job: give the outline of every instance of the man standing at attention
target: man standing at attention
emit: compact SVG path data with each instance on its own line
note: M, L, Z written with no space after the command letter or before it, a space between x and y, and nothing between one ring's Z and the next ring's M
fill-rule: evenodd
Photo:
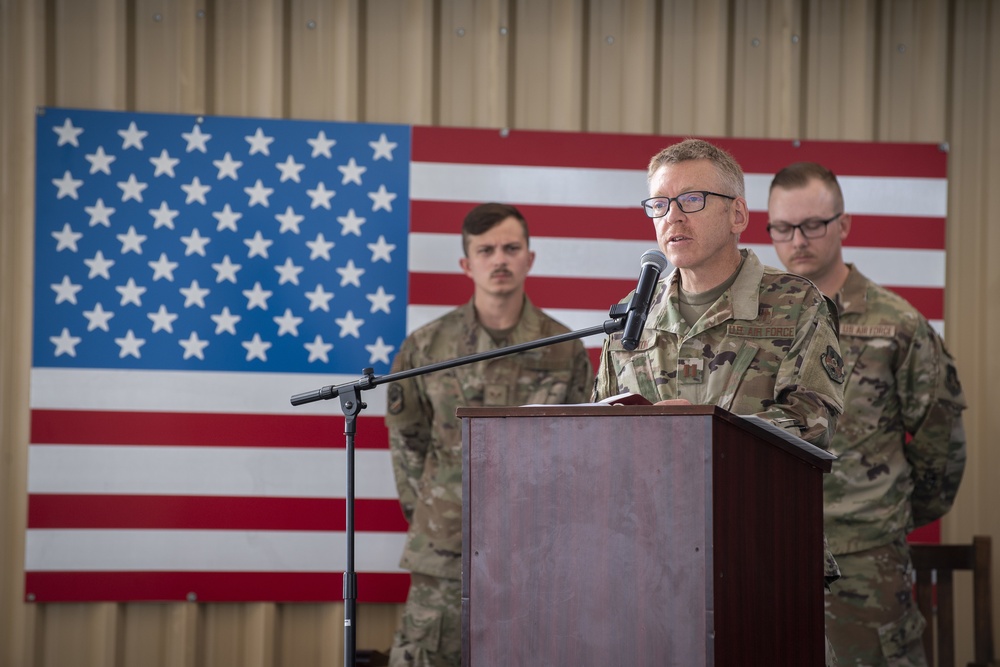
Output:
M395 635L389 663L393 666L444 667L461 665L462 450L460 421L455 417L456 407L500 406L546 403L578 403L588 400L593 375L589 358L581 342L576 340L391 383L388 389L386 422L399 497L409 528L400 567L411 571L411 585L401 623ZM523 284L536 256L529 248L528 227L521 213L513 206L491 203L475 207L466 217L461 231L465 255L459 265L475 286L471 301L417 330L404 341L391 369L396 372L564 333L569 330L537 309L526 296Z
M961 416L965 403L952 358L927 320L904 299L872 282L842 258L842 241L850 234L851 216L845 212L842 191L834 174L819 164L804 162L785 167L773 179L770 190L768 230L780 259L788 270L804 276L835 301L839 311L841 348L846 372L844 411L829 450L839 457L824 480L825 533L843 575L826 594L826 630L841 665L910 667L927 665L921 641L924 622L912 598L912 565L906 539L907 533L944 515L953 503L965 466L965 437Z

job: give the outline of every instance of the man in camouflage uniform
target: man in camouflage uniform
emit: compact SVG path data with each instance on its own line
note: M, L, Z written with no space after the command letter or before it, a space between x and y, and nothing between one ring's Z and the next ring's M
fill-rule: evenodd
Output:
M461 614L462 472L461 423L455 416L456 407L495 406L547 403L579 403L587 400L593 375L589 359L581 341L572 341L404 380L389 385L386 421L399 497L409 528L401 566L411 572L411 588L390 656L391 666L458 666L461 662ZM474 295L468 303L415 331L404 341L393 363L394 372L557 335L569 330L532 305L524 291L524 282L533 262L525 219L514 206L486 203L473 209L464 220L462 233L465 256L460 261L461 269L474 282Z
M841 347L846 369L845 410L829 450L838 456L831 475L824 476L825 531L843 576L826 595L827 632L841 665L926 666L921 640L924 622L912 598L912 565L905 537L913 528L935 520L948 511L956 495L965 465L965 438L961 416L965 403L952 358L927 320L904 299L872 282L842 258L842 242L850 232L851 216L844 212L843 194L834 174L816 163L796 163L780 171L773 180L769 199L769 231L780 259L788 270L804 275L835 300L839 311Z
M659 247L676 268L656 289L643 335L635 351L624 350L619 333L606 338L595 384L594 400L630 391L659 404L714 404L738 414L756 414L819 446L828 447L843 407L844 369L827 301L815 286L803 278L762 265L751 250L738 248L739 236L749 222L742 169L728 153L704 141L690 139L667 148L652 158L647 171L651 198L642 202L648 215L653 218ZM825 561L828 581L837 578L836 563L829 556ZM827 664L837 664L828 649Z

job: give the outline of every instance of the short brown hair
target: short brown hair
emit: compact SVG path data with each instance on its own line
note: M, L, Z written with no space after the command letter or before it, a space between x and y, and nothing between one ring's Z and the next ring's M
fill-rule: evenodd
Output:
M474 208L466 215L462 227L462 242L465 255L468 256L468 245L470 236L482 234L508 218L512 217L519 221L523 230L526 244L530 243L528 228L525 218L517 208L508 204L491 202L479 205Z
M651 158L648 168L647 180L651 180L658 169L666 164L675 164L687 161L703 159L709 160L716 168L723 181L723 185L732 191L720 193L745 198L745 186L743 170L733 156L726 151L704 140L690 138L665 148Z
M844 208L842 191L836 176L832 171L820 164L813 162L798 162L787 166L778 172L773 179L769 188L769 192L778 187L785 189L793 189L805 187L812 180L817 180L824 184L834 196L835 207L842 212Z

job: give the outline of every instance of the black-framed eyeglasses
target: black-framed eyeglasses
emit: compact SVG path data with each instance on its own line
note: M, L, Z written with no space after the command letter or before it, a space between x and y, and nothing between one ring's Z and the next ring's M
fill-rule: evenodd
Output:
M798 230L802 233L803 237L809 239L814 239L823 237L826 233L828 225L841 217L844 213L839 213L828 219L810 219L803 222L798 225L792 225L784 223L768 223L767 228L768 232L773 241L778 242L787 242L793 239L795 231Z
M707 196L712 195L735 201L736 197L708 191L689 191L674 197L651 197L640 202L649 218L658 218L668 214L672 202L676 202L681 211L689 214L703 210L707 203Z

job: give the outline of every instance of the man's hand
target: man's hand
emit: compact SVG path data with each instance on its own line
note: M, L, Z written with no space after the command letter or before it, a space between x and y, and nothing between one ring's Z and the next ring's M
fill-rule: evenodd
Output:
M671 405L675 406L682 405L692 405L692 403L686 399L679 399L668 399L656 402L654 405Z

